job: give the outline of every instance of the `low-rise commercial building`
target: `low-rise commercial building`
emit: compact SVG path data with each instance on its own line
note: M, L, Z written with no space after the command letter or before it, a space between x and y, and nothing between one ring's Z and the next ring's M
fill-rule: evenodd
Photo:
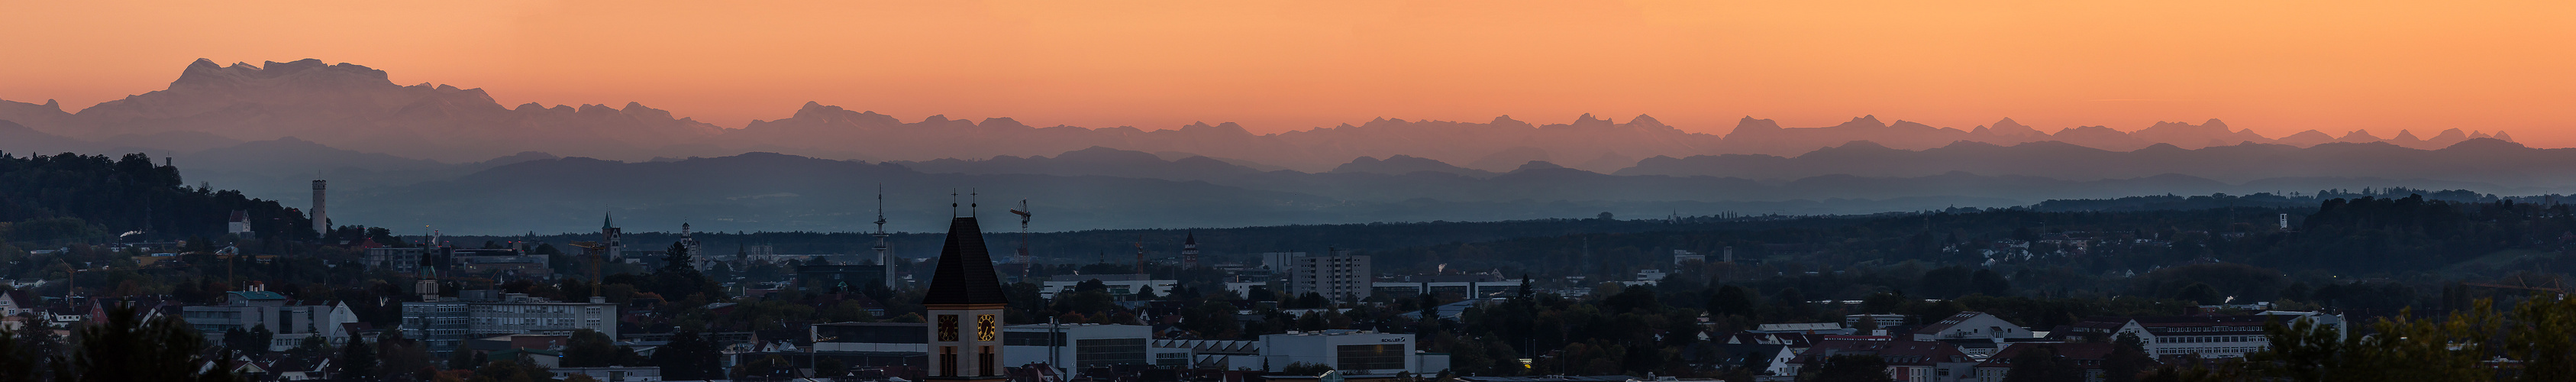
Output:
M406 337L421 340L434 355L444 356L455 350L465 339L514 334L568 334L581 328L597 331L612 338L617 336L617 307L595 296L589 302L561 302L519 294L496 294L491 291L467 291L454 300L435 296L434 286L421 302L407 302L403 304L403 330Z
M349 338L342 324L358 321L354 313L344 304L299 303L287 300L281 293L269 292L253 284L252 290L228 292L224 305L180 307L181 317L211 342L221 342L228 330L254 331L263 328L274 334L267 347L272 351L291 349L308 337L322 336L327 343L338 347Z
M2202 358L2238 358L2250 353L2268 350L2270 344L2262 328L2268 322L2312 322L2334 328L2340 336L2348 330L2342 316L2310 312L2268 311L2253 315L2233 316L2109 317L2093 317L2074 325L2066 336L2070 341L2111 342L2123 333L2138 336L2150 355L2160 358L2191 356Z
M1403 372L1418 374L1431 374L1448 368L1447 354L1418 354L1414 335L1381 333L1353 330L1326 330L1320 331L1265 335L1261 337L1262 355L1268 371L1277 372L1298 364L1325 365L1346 373L1363 374L1391 374Z

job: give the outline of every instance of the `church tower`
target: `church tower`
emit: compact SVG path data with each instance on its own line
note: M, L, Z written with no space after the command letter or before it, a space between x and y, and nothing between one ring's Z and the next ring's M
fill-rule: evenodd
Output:
M603 223L601 233L602 239L600 244L605 247L599 255L602 261L611 262L617 262L622 261L622 252L623 248L621 240L622 230L613 224L613 215L604 212Z
M930 320L928 358L930 362L927 379L934 381L1002 381L1008 377L1003 363L1002 320L1007 300L975 217L954 217L939 256L930 287L923 300Z
M1184 269L1195 268L1199 266L1198 259L1199 251L1194 232L1186 234L1181 253Z

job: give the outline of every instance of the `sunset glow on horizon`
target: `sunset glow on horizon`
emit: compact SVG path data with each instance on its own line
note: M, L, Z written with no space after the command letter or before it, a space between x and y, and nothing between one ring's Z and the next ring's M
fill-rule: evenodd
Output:
M1538 123L1564 123L1585 112L1622 121L1644 113L1688 131L1723 134L1741 117L1770 118L1792 127L1826 126L1864 115L1966 129L2008 117L2046 131L2091 124L2132 131L2156 122L2217 119L2276 138L2312 128L2337 136L2361 128L2385 139L2404 129L2426 138L2444 129L2505 132L2534 147L2576 147L2576 43L2576 3L2531 1L2461 4L2426 2L2122 2L1342 1L1143 2L1139 1L671 2L177 2L123 3L15 1L0 3L13 59L0 63L0 99L38 103L57 98L67 111L165 87L188 62L204 57L222 63L318 59L385 69L397 84L433 83L485 89L502 103L646 105L726 127L789 116L807 100L915 120L934 115L963 119L1009 117L1031 125L1169 129L1195 122L1236 122L1260 134L1390 118L1483 121L1502 115Z

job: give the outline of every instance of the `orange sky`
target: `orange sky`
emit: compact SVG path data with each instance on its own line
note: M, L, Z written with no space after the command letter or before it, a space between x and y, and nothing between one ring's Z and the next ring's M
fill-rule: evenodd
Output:
M804 2L484 1L113 2L0 0L0 52L0 99L40 102L53 97L74 108L163 87L188 61L288 61L307 57L387 69L398 83L430 82L486 88L504 104L642 103L725 126L785 117L806 100L918 119L935 113L961 119L1006 116L1034 125L1173 127L1195 121L1241 123L1260 133L1387 118L1483 121L1501 113L1536 122L1563 122L1585 112L1625 119L1644 112L1689 130L1722 133L1741 115L1772 118L1792 127L1829 125L1862 114L1966 128L2007 116L2048 131L2081 124L2133 130L2159 120L2224 119L2275 137L2310 128L2336 133L2366 127L2386 138L2400 128L2510 131L2521 141L2554 148L2576 144L2576 4L2563 1L2488 2L2002 1L1179 1L1004 1Z

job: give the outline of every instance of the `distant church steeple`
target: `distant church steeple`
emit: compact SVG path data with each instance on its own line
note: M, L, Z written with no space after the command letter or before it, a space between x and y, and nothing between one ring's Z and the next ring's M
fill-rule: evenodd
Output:
M602 248L600 253L595 256L606 262L616 262L622 260L622 230L613 224L613 213L603 213L603 226L601 230L602 239L600 244Z
M1199 253L1198 244L1195 238L1194 232L1186 232L1181 254L1183 261L1183 268L1186 269L1198 267L1198 257Z

